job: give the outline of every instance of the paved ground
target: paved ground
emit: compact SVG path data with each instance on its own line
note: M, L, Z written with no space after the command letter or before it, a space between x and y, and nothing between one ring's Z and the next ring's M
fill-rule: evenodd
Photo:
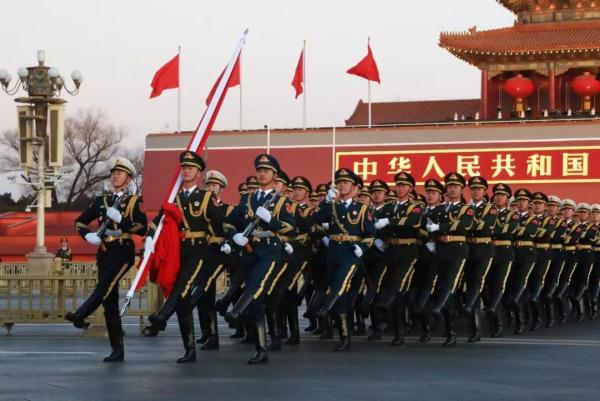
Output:
M511 400L542 401L595 401L600 399L600 321L580 323L517 337L512 336L497 340L487 339L479 344L466 344L463 340L455 349L442 349L440 338L428 344L419 344L413 336L404 348L392 348L384 341L373 344L358 338L354 340L352 352L341 354L331 352L334 341L320 341L306 335L301 346L271 354L270 364L251 368L244 363L253 354L253 347L239 344L227 337L231 330L222 326L221 349L217 352L201 352L197 364L179 365L173 362L183 352L176 325L170 324L166 332L155 338L140 337L134 320L127 320L126 362L119 364L104 364L99 361L108 351L107 339L82 338L77 330L67 325L27 325L15 326L12 337L0 337L0 400L68 401L139 400L149 401L202 400L407 400L506 401Z

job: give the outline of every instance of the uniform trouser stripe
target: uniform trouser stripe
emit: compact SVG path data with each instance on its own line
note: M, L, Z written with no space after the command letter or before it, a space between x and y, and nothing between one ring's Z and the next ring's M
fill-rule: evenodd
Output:
M386 265L380 275L378 280L377 287L377 292L380 292L381 287L383 279L384 278L387 271L387 265Z
M219 275L221 273L223 268L223 264L219 264L212 275L209 278L205 287L204 286L204 291L205 293L208 291L211 286L213 282Z
M342 296L349 288L351 281L352 276L353 276L356 266L354 263L350 268L346 276L338 293L339 296Z
M459 281L460 281L463 274L463 270L466 262L466 259L462 259L462 261L460 265L458 273L457 273L453 284L451 293L454 294L458 285Z
M288 287L289 292L290 291L293 289L297 282L300 276L303 272L305 268L308 263L306 260L301 266L299 270L294 277L291 283Z
M490 269L493 262L493 258L490 258L484 273L482 277L481 283L479 291L480 293L483 291L485 284L487 275L488 275Z
M280 278L284 273L287 269L288 265L287 261L286 263L284 263L282 267L278 273L275 277L267 293L267 295L271 295L272 292L276 286Z
M196 268L190 278L187 282L185 287L181 294L181 298L185 298L187 295L191 286L201 269L205 260L201 259L198 264Z
M273 261L270 266L264 278L263 278L259 287L255 294L254 293L253 299L256 300L260 297L263 291L265 283L268 279L274 268L276 263L277 262Z
M102 298L102 301L105 301L109 295L112 291L114 287L125 273L130 264L126 263L125 263L113 280L108 288L107 292L106 292Z
M508 267L506 273L502 282L502 292L504 293L506 289L506 285L512 268L513 262L514 261L510 261L508 265Z
M407 291L408 289L408 285L406 285L406 289L404 284L407 284L407 280L410 276L411 277L413 272L414 266L417 260L413 259L410 264L402 279L399 291L401 292L403 291Z

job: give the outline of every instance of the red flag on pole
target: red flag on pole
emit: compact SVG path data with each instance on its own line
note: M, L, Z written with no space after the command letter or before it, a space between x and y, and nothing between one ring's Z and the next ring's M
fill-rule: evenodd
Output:
M240 64L241 54L233 68L229 81L227 82L226 89L240 85L241 80L240 77ZM206 105L208 106L216 90L217 86L221 79L225 70L225 68L219 76L217 80L213 86L206 100Z
M347 73L359 76L368 80L373 81L380 83L379 71L369 44L368 46L368 54L357 64L353 67L348 70L347 69Z
M151 83L152 91L149 98L160 96L163 90L175 88L179 87L179 54L172 59L160 68L155 74Z
M296 98L303 93L304 73L304 48L302 51L296 67L294 76L291 84L294 88L296 93L295 98Z

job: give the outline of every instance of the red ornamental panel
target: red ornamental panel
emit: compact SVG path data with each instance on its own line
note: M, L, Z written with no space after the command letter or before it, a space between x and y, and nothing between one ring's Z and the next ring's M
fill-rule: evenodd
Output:
M412 174L419 185L429 178L441 180L448 172L458 172L464 175L467 179L472 176L484 176L490 183L527 184L591 183L600 182L600 146L569 146L549 147L537 147L475 148L435 149L430 150L418 149L405 149L378 151L336 152L337 166L351 168L368 183L376 179L381 179L393 185L393 176L400 171Z

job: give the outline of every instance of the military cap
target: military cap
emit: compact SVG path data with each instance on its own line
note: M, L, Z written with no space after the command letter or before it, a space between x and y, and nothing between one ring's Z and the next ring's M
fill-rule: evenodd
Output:
M497 183L492 187L492 191L494 195L497 194L505 194L506 196L511 197L512 195L512 191L510 187L506 184L502 183Z
M345 168L339 168L335 173L335 182L337 183L341 181L348 181L354 184L355 186L359 182L359 178L352 170Z
M318 195L324 195L327 193L328 189L328 185L326 184L320 184L316 187L316 191Z
M275 157L269 154L259 154L255 159L255 169L257 170L261 168L271 169L276 173L280 173L280 167L279 163Z
M549 197L548 195L548 200L547 204L549 205L553 205L560 206L561 202L560 198L554 195L550 195Z
M312 186L310 182L306 177L302 176L297 176L292 179L291 184L292 184L292 188L302 188L308 191L309 193L312 192Z
M465 179L462 175L456 172L452 172L448 174L444 177L444 179L445 185L449 185L454 184L459 185L463 187L465 187L466 184Z
M397 201L398 200L397 195L395 191L389 191L385 200L385 202Z
M360 188L362 188L364 186L364 182L362 178L360 176L356 175L356 185Z
M587 203L583 202L577 205L576 212L586 211L591 212L592 210L591 206Z
M600 212L600 204L593 204L591 205L592 211L593 212Z
M415 200L414 201L419 204L423 207L424 207L427 205L426 198L421 194L417 194L417 196Z
M206 172L205 178L205 182L206 184L213 183L219 184L220 186L224 188L226 187L228 183L226 177L220 172L216 170L210 170Z
M415 188L411 188L413 189L409 192L409 198L410 196L413 200L417 198L418 196L418 194Z
M111 173L116 170L124 171L125 172L132 176L136 175L136 170L132 163L127 159L122 157L117 157L114 161L112 166L110 170Z
M243 195L247 193L247 184L245 183L240 183L238 186L238 191L240 195Z
M246 179L246 185L248 190L254 189L258 189L259 188L259 184L256 176L248 176Z
M319 200L319 196L317 192L316 191L312 191L310 194L309 200Z
M362 195L367 196L370 198L372 198L369 186L368 185L364 185L360 190L358 194L359 196Z
M516 204L516 200L514 196L511 196L509 199L509 205L513 205Z
M274 180L280 182L287 186L290 182L289 176L282 170L279 170L277 178Z
M548 199L547 195L541 192L534 192L531 197L533 202L545 203L546 204L548 203Z
M387 183L381 180L377 179L373 181L372 181L369 188L370 188L371 193L378 190L383 191L387 194L389 191L389 187Z
M563 199L560 206L561 209L569 208L574 210L576 207L576 203L571 199Z
M196 152L192 151L185 151L180 154L179 160L180 162L180 166L193 166L197 167L200 171L204 170L206 166L204 161Z
M532 200L532 196L530 191L526 189L519 189L515 192L514 196L516 201L517 200L524 199L530 201Z
M486 190L488 189L488 184L486 179L480 176L474 176L469 178L468 183L469 188L482 188Z
M394 180L396 185L404 184L409 185L413 187L415 186L415 179L409 173L403 172L399 172L394 175Z
M425 191L436 191L442 194L444 193L444 185L440 182L432 178L426 181L425 182Z

